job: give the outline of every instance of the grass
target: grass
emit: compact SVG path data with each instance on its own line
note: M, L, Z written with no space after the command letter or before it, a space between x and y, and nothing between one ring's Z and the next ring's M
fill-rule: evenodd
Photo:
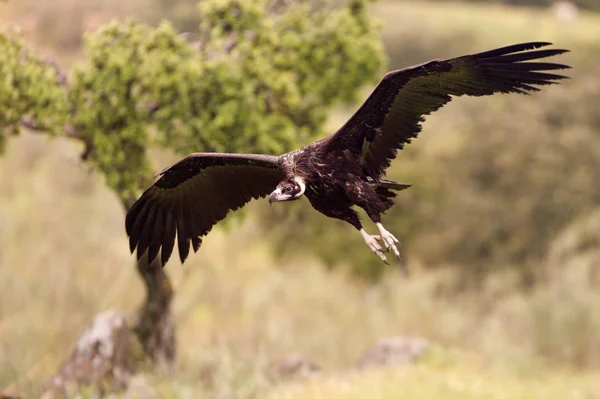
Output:
M288 382L271 387L262 397L266 399L360 399L364 398L381 399L441 398L480 399L508 398L523 399L596 399L600 393L600 388L597 383L597 375L593 372L578 372L541 369L516 371L492 367L482 363L467 354L435 347L422 361L409 367L393 369L370 369L359 372L350 371L317 375L306 380ZM199 392L193 385L164 379L149 378L159 397L172 397L174 391L181 398L192 398L199 397ZM232 398L240 392L231 392ZM140 390L130 392L134 396Z
M476 399L513 398L517 399L588 398L596 398L599 392L595 376L591 375L546 372L535 375L519 375L482 369L474 366L456 365L449 367L437 367L427 364L420 364L409 368L393 370L376 370L339 378L335 377L277 389L267 398L290 399L308 398L315 399L356 399L368 397L373 399L420 398Z
M392 273L376 286L363 285L340 272L326 272L318 261L310 256L273 258L252 210L243 222L236 222L230 230L218 229L206 239L201 251L182 267L175 262L166 267L177 293L173 307L179 348L174 374L149 374L141 385L156 397L293 398L599 398L597 370L600 365L600 349L597 336L600 320L598 280L592 278L595 262L588 249L569 244L573 234L558 238L545 264L553 272L547 283L530 292L515 291L512 274L497 274L477 290L448 295L444 288L458 276L450 270L425 271L425 266L412 261L413 278L407 281ZM127 248L120 203L98 176L81 166L77 157L81 149L68 139L47 140L31 133L11 140L6 155L0 159L0 377L0 386L27 394L48 377L67 356L80 333L97 313L112 308L132 312L143 298L143 291ZM559 24L546 12L495 6L389 2L378 3L375 11L384 17L386 42L415 47L414 59L391 59L395 67L437 56L451 56L465 52L521 40L549 39L569 48L599 48L600 17L588 13L573 24ZM359 372L351 370L360 354L383 336L418 335L433 341L433 348L422 361L410 367ZM324 368L324 373L310 380L277 384L269 377L268 368L291 353L304 353ZM439 38L443 51L435 55L429 45L418 51L424 29ZM425 134L415 143L431 151L442 151L441 144ZM450 113L427 122L431 131L449 120ZM200 378L208 366L216 371L210 385ZM332 130L347 114L347 108L332 116ZM264 202L250 204L256 211ZM356 238L347 245L361 245ZM463 121L447 122L459 126ZM588 220L600 220L597 214Z

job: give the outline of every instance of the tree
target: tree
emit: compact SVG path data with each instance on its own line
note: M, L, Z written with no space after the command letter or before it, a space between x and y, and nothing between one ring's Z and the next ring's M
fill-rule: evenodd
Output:
M53 63L36 56L25 44L4 32L0 34L0 77L0 145L10 133L18 133L20 125L39 132L73 138L84 143L83 161L92 165L105 176L107 185L117 193L126 211L151 180L153 173L148 156L148 149L160 148L184 155L194 151L232 151L282 153L321 135L328 108L335 102L351 100L359 87L377 77L384 59L377 26L367 13L367 0L353 0L340 4L277 0L207 0L200 3L201 24L198 33L179 35L168 21L155 27L131 20L115 21L85 39L85 61L71 70L68 77ZM138 315L134 330L148 358L170 362L174 355L174 335L169 313L172 288L160 265L142 259L137 266L148 290L147 300Z

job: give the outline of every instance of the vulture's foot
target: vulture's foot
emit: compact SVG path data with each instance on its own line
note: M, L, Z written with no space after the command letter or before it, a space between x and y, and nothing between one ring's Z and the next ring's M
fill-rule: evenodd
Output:
M388 264L387 259L383 251L381 245L377 242L382 238L377 235L369 235L365 230L361 228L360 232L364 239L366 243L372 251L374 253L379 256L382 261Z
M400 243L398 239L383 227L382 223L376 223L380 233L380 236L384 244L387 251L392 250L396 257L401 261L400 253L396 245Z

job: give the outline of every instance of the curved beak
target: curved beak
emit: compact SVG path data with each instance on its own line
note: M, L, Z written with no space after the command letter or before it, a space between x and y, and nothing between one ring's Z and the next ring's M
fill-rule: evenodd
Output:
M274 191L273 191L269 196L268 200L270 205L274 202L277 202L280 194L280 190L278 189Z

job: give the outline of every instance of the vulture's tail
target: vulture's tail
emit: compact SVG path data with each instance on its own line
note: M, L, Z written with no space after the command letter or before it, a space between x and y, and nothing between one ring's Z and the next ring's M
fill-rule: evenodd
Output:
M390 180L384 179L379 179L378 182L375 181L369 177L367 180L371 183L376 185L390 190L394 190L398 191L406 189L410 187L412 186L409 184L398 183Z
M380 183L379 185L385 188L398 191L406 189L412 186L408 184L399 183L384 179L380 179Z

